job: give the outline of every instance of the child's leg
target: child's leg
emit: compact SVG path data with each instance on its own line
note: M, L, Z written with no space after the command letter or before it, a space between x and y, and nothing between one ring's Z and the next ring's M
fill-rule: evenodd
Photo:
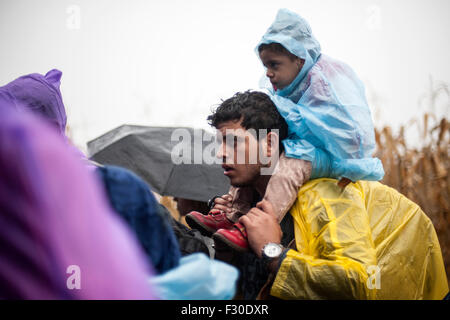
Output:
M231 212L227 212L227 218L234 222L238 222L239 217L247 213L251 209L251 205L253 201L253 197L254 193L250 187L235 187L231 186L228 193L233 197Z
M298 190L304 183L310 179L312 166L310 161L292 158L288 158L282 153L274 173L270 179L263 199L269 201L272 205L276 214L276 217L280 223L297 198Z
M216 250L221 251L226 247L243 252L247 251L249 247L246 230L238 221L241 216L249 211L253 202L254 190L249 187L230 187L229 193L232 197L232 203L231 212L226 212L226 218L234 223L231 227L217 229L219 230L212 235L216 246Z

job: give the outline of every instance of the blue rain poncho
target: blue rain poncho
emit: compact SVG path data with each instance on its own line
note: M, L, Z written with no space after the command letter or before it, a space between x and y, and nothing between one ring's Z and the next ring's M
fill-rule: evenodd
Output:
M262 44L279 43L293 54L305 61L303 67L291 84L284 88L276 90L268 86L273 101L289 126L289 137L283 141L286 156L311 161L313 166L312 178L326 177L339 178L345 177L353 181L362 180L381 180L385 174L380 160L372 157L375 147L374 129L370 111L365 96L364 86L350 67L321 53L320 45L313 35L309 24L300 16L286 9L280 9L275 20L264 35L255 50L259 57L258 47Z
M233 298L236 292L236 286L239 275L238 270L233 266L218 260L212 260L203 253L194 253L181 258L179 266L170 270L162 275L150 278L149 281L160 297L165 300L229 300Z

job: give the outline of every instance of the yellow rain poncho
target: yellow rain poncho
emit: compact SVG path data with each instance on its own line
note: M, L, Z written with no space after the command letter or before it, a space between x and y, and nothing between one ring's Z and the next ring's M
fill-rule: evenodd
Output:
M317 179L309 182L300 189L297 200L289 213L294 217L296 250L289 250L282 262L269 294L282 299L442 299L448 292L447 280L440 247L435 230L431 221L417 205L393 189L379 183L365 181L349 184L342 192L335 179Z

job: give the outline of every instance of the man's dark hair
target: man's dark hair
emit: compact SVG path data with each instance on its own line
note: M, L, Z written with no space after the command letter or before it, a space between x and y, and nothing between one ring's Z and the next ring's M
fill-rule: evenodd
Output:
M293 54L289 51L282 45L278 43L271 43L267 44L261 44L258 48L258 52L260 55L263 50L267 50L272 52L277 53L284 55L288 57L293 61L297 58L299 58L297 56Z
M232 97L222 102L221 104L207 119L210 125L216 128L222 123L230 121L242 121L241 125L245 130L254 129L258 135L260 129L266 129L268 134L273 128L278 130L280 145L280 153L283 149L281 142L287 137L288 131L287 123L278 111L275 105L268 95L262 92L252 91L248 91L241 93L237 93Z

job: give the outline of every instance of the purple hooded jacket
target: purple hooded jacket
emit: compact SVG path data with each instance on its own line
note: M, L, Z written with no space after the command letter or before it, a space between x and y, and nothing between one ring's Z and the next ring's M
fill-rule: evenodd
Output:
M66 114L60 90L60 80L63 73L56 69L52 69L45 76L36 73L23 76L15 80L0 88L0 100L11 102L11 106L15 107L18 111L30 111L43 117L48 121L64 136L67 120Z
M151 299L156 298L147 280L153 275L152 267L148 265L134 236L108 205L102 188L92 173L85 168L80 160L51 128L51 126L34 115L14 110L15 101L9 96L9 102L0 98L0 299ZM65 120L63 108L54 113L36 104L38 110L50 113L62 130ZM14 82L1 89L2 96L17 94ZM52 83L58 82L59 76L51 71L44 78ZM31 81L40 76L32 75L15 80ZM52 86L41 79L35 86ZM55 86L55 95L47 99L61 99Z

